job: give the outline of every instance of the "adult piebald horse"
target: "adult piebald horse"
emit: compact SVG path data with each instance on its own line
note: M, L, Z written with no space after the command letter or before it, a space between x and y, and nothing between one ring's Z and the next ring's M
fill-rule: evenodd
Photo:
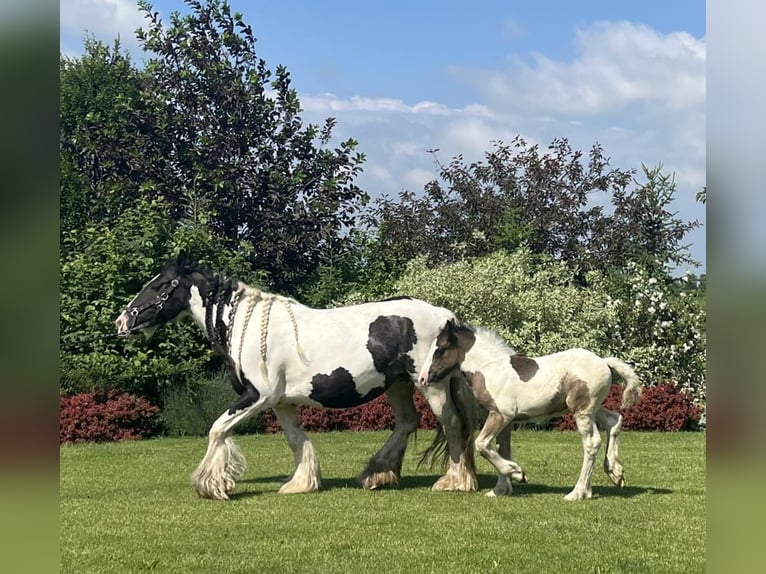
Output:
M283 493L303 493L320 489L320 466L313 446L299 423L297 405L333 408L360 406L385 392L396 416L394 431L382 448L373 456L359 478L364 488L374 489L398 483L408 436L417 429L418 419L413 400L415 374L421 369L432 341L454 316L450 311L414 299L404 298L324 310L310 308L286 297L262 291L238 281L202 268L183 252L176 258L170 258L115 320L119 336L143 333L149 336L160 324L190 315L204 331L212 348L222 356L238 398L211 426L206 454L191 477L199 496L226 500L245 470L244 458L230 435L236 424L270 407L274 410L295 458L296 468L290 480L279 489ZM464 424L446 385L420 388L442 425L448 441L449 467L433 486L435 490L474 491L477 486L472 450L469 446L468 425Z

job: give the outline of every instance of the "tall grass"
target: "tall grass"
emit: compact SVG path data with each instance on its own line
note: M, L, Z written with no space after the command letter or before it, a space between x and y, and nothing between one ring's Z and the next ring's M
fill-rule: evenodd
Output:
M166 438L147 441L105 444L66 445L61 448L60 500L61 510L61 571L75 573L137 572L200 573L362 573L613 572L703 572L705 567L705 434L624 432L621 448L628 484L623 490L611 485L598 465L594 474L594 500L573 503L562 500L577 478L582 456L579 435L569 432L514 431L514 458L525 468L531 483L516 486L511 497L491 500L480 493L443 493L429 490L438 475L435 469L416 468L416 453L430 443L431 431L421 431L406 456L400 489L370 492L360 489L354 479L370 455L384 443L388 432L337 432L312 435L323 467L323 491L306 495L278 495L280 483L292 470L292 458L282 435L250 435L237 438L250 466L229 502L198 499L187 478L205 452L205 438ZM484 492L495 483L489 465L479 460L480 486Z

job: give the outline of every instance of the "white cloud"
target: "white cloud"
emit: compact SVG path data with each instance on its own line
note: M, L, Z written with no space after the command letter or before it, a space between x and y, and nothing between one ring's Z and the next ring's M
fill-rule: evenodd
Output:
M396 194L402 187L416 192L435 175L434 158L425 150L439 148L438 158L443 164L459 153L468 161L480 160L495 139L508 143L518 134L543 148L555 137L567 137L574 148L587 152L596 141L602 145L612 167L639 170L642 162L651 167L661 162L666 171L674 171L678 188L674 208L684 220L705 220L705 207L695 202L695 195L705 183L705 80L706 42L683 32L663 34L645 26L622 22L601 22L574 32L576 52L571 61L558 61L537 53L528 64L518 59L507 70L454 70L457 78L474 87L478 97L475 103L455 109L433 101L409 104L401 100L358 97L344 99L328 94L301 98L313 121L330 114L338 118L339 131L348 129L344 136L357 138L363 151L391 177L382 178L367 170L358 182L373 195ZM705 228L689 234L694 259L705 261Z
M539 53L533 54L531 65L516 57L508 70L475 71L455 68L454 73L469 81L485 94L494 109L522 108L528 112L560 115L593 115L618 112L636 104L655 105L677 110L705 105L705 80L706 46L704 40L698 39L685 32L662 34L646 26L625 22L600 22L576 31L574 44L576 55L572 61L557 61Z
M423 189L428 182L436 178L436 173L434 169L429 170L421 168L414 168L407 171L404 175L405 188L410 190Z
M60 24L62 51L72 54L81 52L83 36L87 33L108 44L119 36L124 48L134 51L139 47L133 31L145 25L143 14L138 11L137 4L134 0L60 0Z

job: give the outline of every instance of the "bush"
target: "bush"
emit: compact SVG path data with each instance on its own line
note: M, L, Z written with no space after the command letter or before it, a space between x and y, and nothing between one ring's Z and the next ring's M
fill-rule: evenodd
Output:
M527 356L543 355L573 347L587 348L599 354L606 353L613 345L611 325L615 322L616 313L607 306L608 298L596 273L589 274L590 288L578 287L574 273L562 263L535 256L526 249L520 249L510 254L502 251L483 257L428 269L424 258L412 260L395 286L395 294L413 296L450 309L466 322L492 329L507 340L516 351Z
M610 294L607 306L616 313L617 318L612 329L613 336L617 344L612 354L619 356L631 363L648 380L677 380L681 389L693 396L697 404L703 404L706 399L706 320L705 297L693 276L687 274L677 279L651 277L645 269L633 264L627 264L627 273L610 278L606 287Z
M142 398L112 390L78 394L73 396L60 396L60 443L98 442L141 439L156 436L163 430L160 409Z
M393 411L385 396L385 394L361 406L348 409L321 409L304 406L298 408L301 425L309 432L319 432L343 430L392 430L395 425L395 419ZM416 410L420 416L419 429L435 429L438 421L422 394L415 392L414 399ZM261 414L257 431L265 433L277 433L282 431L273 411L269 410Z
M198 372L196 376L189 378L185 385L172 386L163 393L163 414L168 436L201 436L206 435L212 424L238 398L227 375L223 373L213 376ZM238 433L259 432L261 427L260 419L254 418L239 424L234 430Z
M623 412L623 429L639 431L677 431L696 430L700 421L702 411L694 402L693 398L677 384L672 381L643 389L641 398L638 402ZM609 394L604 402L606 408L619 412L624 387L620 385L612 385ZM554 428L558 430L576 430L576 425L571 415L567 414L556 421Z
M121 310L158 271L165 259L184 248L190 248L202 263L248 281L261 276L248 268L245 258L250 247L240 245L236 250L220 247L203 222L188 221L172 224L167 221L168 203L160 200L139 202L136 206L126 211L116 225L94 224L83 229L63 231L61 243L60 295L60 392L70 395L109 388L145 397L159 405L165 390L186 385L189 377L202 369L215 367L221 363L205 344L202 332L192 321L166 325L149 338L117 338L114 321Z

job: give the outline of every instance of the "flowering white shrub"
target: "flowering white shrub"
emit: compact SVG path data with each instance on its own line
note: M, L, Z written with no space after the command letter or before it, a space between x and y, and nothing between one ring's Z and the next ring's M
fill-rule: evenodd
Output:
M469 261L463 261L431 269L427 268L423 259L413 260L395 286L396 293L410 295L450 309L466 322L490 328L505 338L518 352L529 355L542 355L572 347L584 347L599 353L606 353L611 346L610 330L616 319L615 310L607 305L609 297L599 288L583 289L574 284L572 272L564 264L543 260L520 248L513 253L499 252ZM600 281L595 275L588 280Z
M672 380L692 395L697 403L704 404L706 393L705 313L704 298L678 288L678 282L650 277L636 265L630 266L623 279L607 278L596 272L587 276L588 288L577 287L571 270L559 262L543 260L522 248L512 253L500 252L484 257L429 269L422 257L411 261L390 295L409 295L452 310L465 322L490 328L505 338L518 352L528 355L542 355L573 347L583 347L602 355L616 355L632 363L645 385L651 386ZM341 303L346 304L361 302L361 297L350 294Z
M693 395L698 402L703 403L706 397L706 313L704 299L683 286L691 280L688 274L677 280L659 280L650 276L637 265L630 264L625 278L616 289L612 287L608 305L617 315L614 332L624 357L635 364L649 381L673 380L685 391Z

